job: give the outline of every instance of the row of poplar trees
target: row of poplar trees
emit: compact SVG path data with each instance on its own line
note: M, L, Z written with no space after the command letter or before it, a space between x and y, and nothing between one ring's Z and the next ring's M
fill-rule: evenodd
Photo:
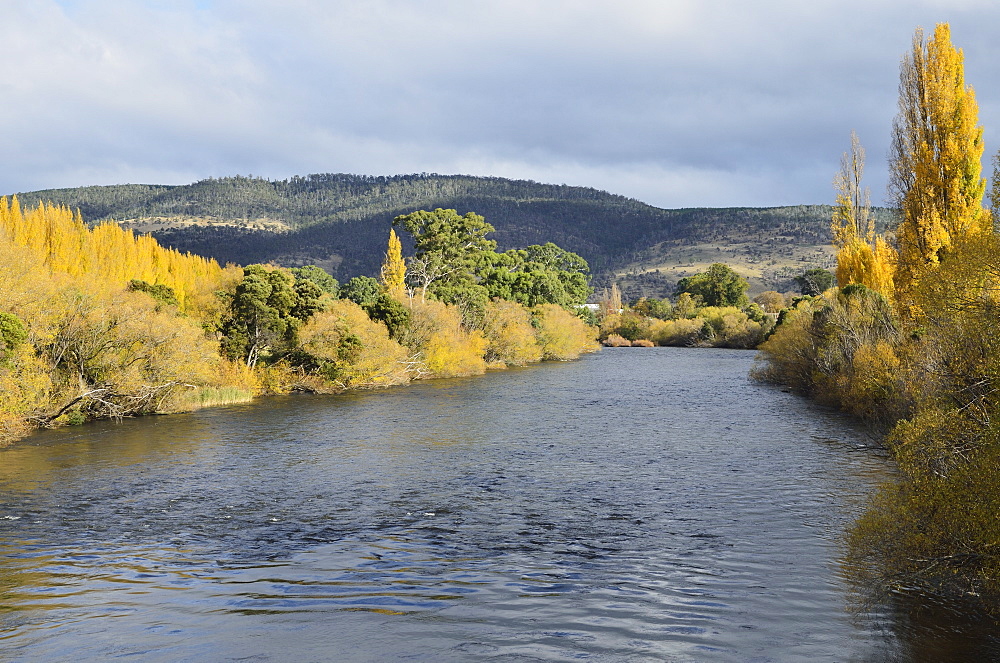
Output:
M963 53L952 45L948 24L939 24L929 37L918 29L900 67L899 108L892 129L889 196L900 217L894 234L877 235L862 178L865 154L855 135L836 179L837 205L831 226L837 251L837 287L788 311L774 335L763 345L756 376L781 383L862 416L885 435L886 445L900 467L900 479L882 488L851 534L850 569L867 580L865 586L883 589L917 585L982 594L1000 591L1000 436L1000 247L993 213L982 204L987 183L982 175L983 137L974 90L964 82ZM1000 177L994 174L993 209L999 209Z

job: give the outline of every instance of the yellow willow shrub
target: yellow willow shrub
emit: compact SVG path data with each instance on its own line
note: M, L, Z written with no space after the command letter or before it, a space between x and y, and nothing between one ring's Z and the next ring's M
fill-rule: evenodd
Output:
M685 347L695 345L700 341L704 324L702 320L696 319L680 318L682 319L664 321L660 324L651 327L651 338L658 346L678 346Z
M31 428L26 417L43 411L47 405L51 383L47 367L36 354L33 346L27 343L23 343L5 352L0 365L0 446L4 446L27 433Z
M815 363L817 355L817 340L811 332L814 310L810 301L800 301L794 309L788 309L774 333L758 347L759 352L750 376L759 381L785 385L800 393L807 394L812 392L814 383Z
M712 345L720 347L751 349L757 347L763 338L767 330L759 323L750 319L746 313L735 307L704 307L698 311L696 320L707 321L714 333Z
M609 335L617 333L616 331L622 318L622 314L616 311L614 312L607 312L599 319L599 338L603 339L608 337Z
M879 417L880 411L885 403L896 396L903 389L901 382L903 374L901 361L894 346L885 340L879 339L873 345L867 344L859 346L853 356L849 376L841 388L841 399L845 409L868 420L873 420Z
M914 417L899 422L886 440L901 470L910 480L919 481L935 476L943 476L962 463L976 450L985 431L964 412L953 406L939 404L922 408Z
M651 331L655 319L630 311L619 315L609 316L602 322L602 336L617 335L631 341L642 339L650 339Z
M272 364L259 363L251 369L254 373L259 395L280 395L287 394L299 389L306 391L313 391L312 385L301 385L303 372L283 361L279 361ZM340 387L332 388L314 390L320 393L332 393L342 391Z
M410 326L402 336L403 343L418 354L422 372L427 372L421 377L454 377L481 374L486 370L485 354L488 342L481 332L467 330L462 324L462 315L459 307L432 300L421 301L413 300L411 304L411 315Z
M313 315L299 330L300 351L306 355L301 365L308 373L326 382L312 385L316 391L333 391L355 388L374 388L402 384L409 380L407 350L391 338L384 323L372 321L360 306L348 300L330 301L327 309Z
M855 354L862 348L876 346L880 340L888 343L894 350L902 345L897 319L892 306L884 296L860 284L852 284L839 290L835 288L811 302L814 312L808 332L814 345L812 384L809 393L827 403L849 408L848 396L854 377L853 371ZM869 404L866 410L879 412L881 417L887 422L905 415L895 409L904 407L904 401L896 392L889 392L883 401ZM887 409L890 404L894 407L892 413Z
M169 408L172 397L179 390L213 383L219 362L217 343L206 338L201 328L192 320L158 308L155 300L140 292L120 292L107 298L69 290L56 303L63 306L51 342L43 350L60 379L61 400L68 401L79 398L79 410L89 417L125 416Z
M597 350L600 346L596 339L598 331L565 309L555 304L546 304L536 308L534 313L535 317L536 333L543 350L543 358L549 360L565 360L578 358L580 354Z
M916 480L888 483L880 489L849 533L848 569L866 582L892 587L919 583L939 591L957 591L964 593L997 592L1000 575L1000 520L996 516L1000 508L1000 460L995 440L945 474L932 475Z
M487 342L484 358L490 367L518 366L542 360L542 351L531 323L531 312L518 303L498 299L494 299L486 305L483 316L482 330Z

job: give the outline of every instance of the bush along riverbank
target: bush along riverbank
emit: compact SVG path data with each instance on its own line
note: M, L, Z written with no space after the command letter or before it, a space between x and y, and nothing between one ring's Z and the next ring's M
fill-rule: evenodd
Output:
M786 307L793 296L770 291L761 294L751 302L747 294L749 282L723 263L715 263L707 271L681 279L677 286L675 301L641 298L628 305L623 304L619 289L614 285L603 293L594 313L600 332L600 340L604 345L614 347L649 347L658 346L713 347L753 349L773 330L779 312Z
M413 213L396 220L413 234L417 254L404 260L399 238L391 231L381 278L355 277L342 285L315 265L290 269L272 265L220 266L214 261L164 248L149 236L138 236L113 224L88 228L77 211L42 203L26 210L17 199L1 198L0 207L0 381L0 444L8 444L37 428L246 401L257 395L297 391L333 393L349 389L386 387L418 379L480 374L486 370L545 360L566 360L598 348L597 331L571 312L589 296L588 267L582 259L551 244L498 254L485 235L493 229L480 216L445 210Z
M975 97L962 77L962 54L951 45L948 26L942 23L927 39L919 29L901 67L900 112L894 125L891 161L895 203L901 214L894 241L875 235L861 180L864 152L855 138L837 179L838 205L833 220L838 286L786 313L772 336L762 346L756 378L781 384L862 417L885 436L885 443L899 467L900 480L881 489L851 532L849 568L868 583L886 590L913 588L991 596L990 607L995 610L1000 592L1000 431L1000 339L995 332L1000 322L1000 241L994 231L994 218L981 204L986 183L981 174L982 128L977 125ZM994 172L994 197L1000 189L1000 174Z

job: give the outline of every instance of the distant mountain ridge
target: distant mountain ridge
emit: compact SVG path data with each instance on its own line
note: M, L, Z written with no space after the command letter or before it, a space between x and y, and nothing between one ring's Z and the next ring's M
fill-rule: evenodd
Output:
M377 274L393 217L419 209L448 208L481 214L497 229L493 236L501 250L551 241L588 259L599 285L613 279L633 283L638 294L662 294L689 268L696 270L700 260L714 251L736 267L754 265L764 280L762 264L788 271L787 259L793 260L792 268L829 265L830 205L763 208L720 208L660 209L633 199L590 188L501 178L426 174L379 176L320 174L275 181L243 176L207 179L188 185L116 185L44 190L17 194L24 205L43 200L78 208L89 224L111 220L152 234L165 245L240 264L270 261L287 265L318 263L342 280L358 274ZM652 278L633 278L642 274L658 274Z

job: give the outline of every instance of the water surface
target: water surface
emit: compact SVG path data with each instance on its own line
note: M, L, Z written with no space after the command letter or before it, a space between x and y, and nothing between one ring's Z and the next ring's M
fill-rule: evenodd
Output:
M915 660L888 609L866 617L850 612L850 590L841 573L842 532L888 469L886 460L863 447L872 441L848 419L778 390L747 381L754 354L738 350L612 349L571 362L333 397L286 397L189 414L111 422L49 432L0 453L0 646L3 660L282 661L856 661Z

